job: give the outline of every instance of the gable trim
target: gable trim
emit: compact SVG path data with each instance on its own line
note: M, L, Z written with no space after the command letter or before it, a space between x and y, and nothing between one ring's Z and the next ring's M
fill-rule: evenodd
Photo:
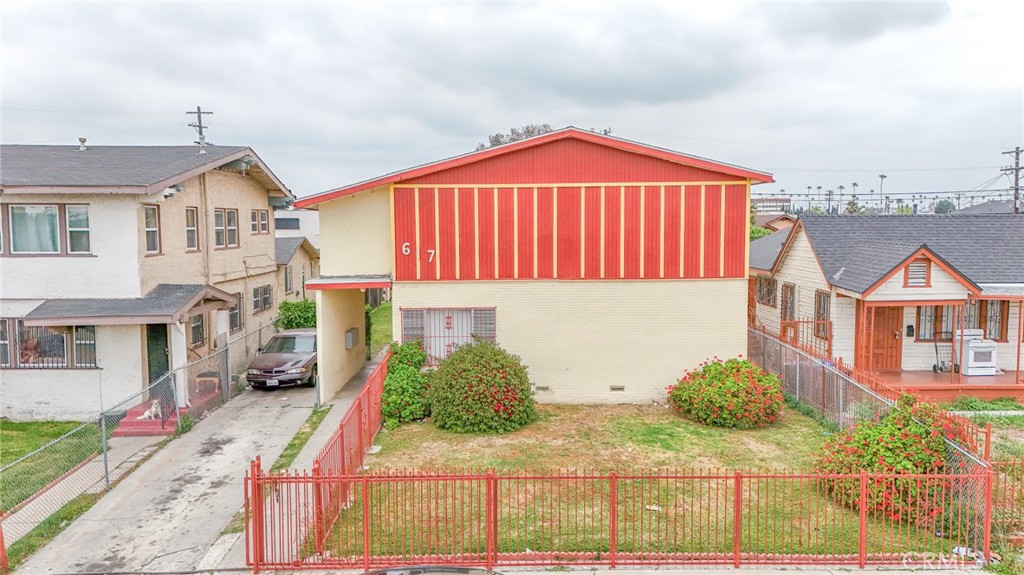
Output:
M965 276L943 259L926 245L922 245L921 247L898 264L891 270L884 275L861 294L861 298L866 298L902 270L911 262L922 257L927 257L932 263L937 265L962 285L973 295L979 295L981 290L978 285Z

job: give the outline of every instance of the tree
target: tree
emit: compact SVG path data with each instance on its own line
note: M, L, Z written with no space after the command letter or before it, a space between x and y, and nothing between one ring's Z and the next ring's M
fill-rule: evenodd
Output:
M947 199L941 199L936 205L934 211L937 214L945 214L954 212L956 210L956 206L951 200Z
M749 238L751 241L770 235L774 232L770 229L754 225L750 226Z
M490 135L487 143L478 143L476 150L479 151L491 147L498 146L518 141L554 131L550 124L528 124L518 128L514 127L507 133L498 133ZM610 133L611 129L607 128L600 133Z
M861 206L859 204L856 196L853 196L852 199L847 202L844 212L850 215L855 215L863 213Z

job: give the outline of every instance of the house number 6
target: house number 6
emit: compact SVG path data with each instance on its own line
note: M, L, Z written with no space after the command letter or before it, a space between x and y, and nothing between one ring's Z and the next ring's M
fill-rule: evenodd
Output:
M412 254L412 250L410 242L406 242L402 244L401 253L407 256ZM432 249L427 249L428 257L428 262L432 263L434 258L436 254L436 250ZM419 252L417 248L417 257Z

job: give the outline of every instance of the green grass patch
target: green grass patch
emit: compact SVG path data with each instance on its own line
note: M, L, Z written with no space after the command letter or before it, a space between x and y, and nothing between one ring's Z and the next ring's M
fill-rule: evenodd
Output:
M1024 404L1019 403L1017 400L1011 397L1002 397L989 400L981 399L974 397L964 396L959 398L948 406L949 409L956 411L1024 411Z
M280 471L290 467L296 458L308 442L312 435L323 421L332 406L328 405L318 410L314 410L293 437L271 467L270 472ZM245 516L244 509L237 511L222 531L221 535L245 532Z
M14 452L24 455L71 431L78 429L54 445L5 470L0 485L0 513L8 511L94 454L102 450L101 430L97 424L90 424L83 427L81 423L53 422L9 423L3 421L0 439L3 443L4 458L7 464L17 457L7 460L8 440L12 440Z
M392 324L392 302L385 302L370 312L372 326L371 341L371 354L376 354L393 341Z
M0 421L0 466L6 465L81 426L82 422L49 421L31 422L13 422L3 417Z
M100 494L83 494L73 499L26 534L11 545L8 549L9 568L13 570L33 553L48 543L72 522L83 514L97 502L101 496Z
M994 428L998 428L1024 430L1024 415L1016 415L992 416L984 414L971 415L970 418L973 422L983 427L990 422Z

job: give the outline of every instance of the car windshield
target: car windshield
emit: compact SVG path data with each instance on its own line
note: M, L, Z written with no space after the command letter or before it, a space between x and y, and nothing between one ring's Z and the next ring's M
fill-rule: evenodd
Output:
M262 353L314 353L316 350L316 337L309 335L305 336L279 335L272 338L264 348Z

